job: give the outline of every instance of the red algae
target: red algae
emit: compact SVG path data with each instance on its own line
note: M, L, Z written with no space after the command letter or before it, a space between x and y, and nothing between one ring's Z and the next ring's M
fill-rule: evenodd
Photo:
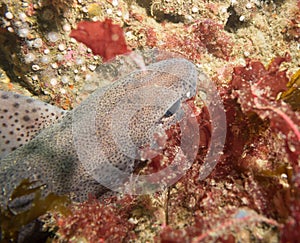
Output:
M231 55L233 44L228 34L226 34L224 30L224 26L215 22L214 20L206 19L195 24L193 28L193 32L194 36L193 37L195 42L197 42L199 46L203 45L206 49L208 52L217 57L220 58L224 59L228 61Z
M230 59L233 48L233 44L232 40L228 34L224 31L224 26L211 19L204 19L199 21L198 21L189 26L185 26L185 31L189 33L189 35L183 37L179 37L171 35L166 37L166 44L163 45L170 50L176 50L178 49L181 54L187 58L198 62L206 51L211 54L217 58L223 59L227 61Z
M104 62L114 58L118 55L127 53L131 51L129 47L127 46L122 28L119 25L113 24L111 19L105 19L103 22L99 21L91 22L93 21L83 21L77 24L77 28L70 33L70 37L72 37L88 46L92 50L94 55L100 55L103 59Z
M287 89L288 78L287 78L285 70L281 71L280 72L279 67L282 62L290 60L290 57L287 53L285 57L277 57L271 62L267 69L260 62L248 60L246 67L235 67L231 84L233 88L233 94L239 101L244 112L255 112L263 119L268 118L270 121L270 126L276 131L282 134L282 138L286 140L287 148L288 153L293 157L294 163L298 163L300 144L299 145L300 137L300 132L297 124L300 124L299 118L296 112L292 111L292 108L287 104L277 99L279 94Z
M75 238L84 240L88 242L123 242L135 238L134 234L130 232L134 227L134 225L128 221L131 214L129 214L133 207L133 200L129 195L119 200L114 197L108 199L101 202L94 198L91 198L86 202L73 206L72 211L72 215L68 216L58 216L56 217L58 229L57 236L59 236L59 241L63 240L68 242Z

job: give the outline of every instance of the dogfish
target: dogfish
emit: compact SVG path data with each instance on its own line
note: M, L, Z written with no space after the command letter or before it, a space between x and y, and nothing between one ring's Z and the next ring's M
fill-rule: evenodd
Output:
M45 185L44 194L52 192L61 195L68 195L75 201L85 201L90 193L99 197L106 188L101 181L109 183L119 179L107 167L111 166L129 174L134 171L136 161L142 160L138 149L147 145L156 146L153 137L154 133L162 132L181 120L184 115L181 104L196 95L198 74L196 67L190 62L183 58L170 58L147 65L144 69L137 69L106 86L97 89L76 107L72 110L67 111L35 99L10 92L0 91L0 206L6 207L14 190L25 178L40 185ZM20 199L26 201L25 197Z

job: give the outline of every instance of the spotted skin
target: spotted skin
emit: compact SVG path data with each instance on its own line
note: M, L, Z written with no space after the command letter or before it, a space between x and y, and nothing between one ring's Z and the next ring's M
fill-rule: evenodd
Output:
M29 141L40 131L54 122L66 112L63 110L32 98L20 95L15 93L2 91L0 89L0 159L4 158L8 154Z
M121 169L132 170L133 161L120 153L113 144L110 128L110 122L107 118L106 113L116 108L117 101L133 91L135 87L145 86L150 87L165 87L177 93L176 99L168 100L167 96L163 96L156 92L148 94L151 99L156 99L162 104L159 110L155 107L148 107L144 110L133 115L130 124L130 135L135 143L141 146L152 142L144 138L143 134L146 134L149 127L158 125L161 127L162 117L178 119L176 115L178 104L196 94L197 72L193 64L184 59L174 58L148 65L145 71L137 71L126 76L104 88L97 90L72 111L64 113L55 123L50 119L44 119L44 124L49 124L45 129L43 125L38 125L38 129L29 134L28 139L32 139L26 143L18 143L11 139L21 147L4 156L0 161L0 185L2 189L0 195L0 202L2 206L7 205L11 194L25 177L41 185L46 184L45 194L51 192L70 195L74 200L81 201L85 200L90 193L99 196L106 190L90 174L86 169L84 161L79 161L78 150L85 141L85 130L87 125L83 124L82 119L88 116L90 111L95 112L97 133L110 163ZM2 117L2 123L14 124L8 122L11 111L20 113L15 117L23 117L23 124L33 120L36 114L32 109L38 109L43 115L47 108L50 114L61 114L61 110L50 109L45 103L34 101L36 108L30 107L29 120L24 118L27 113L23 110L27 106L25 97L16 98L15 101L21 98L26 102L18 102L19 106L11 105L14 94L2 92L1 96L9 96L0 98L1 105L11 99L6 112L3 107L0 114L8 114ZM82 134L75 137L74 132L78 126L82 127ZM108 178L112 176L103 169L102 175ZM170 124L166 122L164 129L168 128ZM1 130L7 127L2 125ZM15 126L20 125L17 121ZM126 114L126 110L121 111ZM7 148L12 150L12 146ZM76 140L76 148L74 142Z

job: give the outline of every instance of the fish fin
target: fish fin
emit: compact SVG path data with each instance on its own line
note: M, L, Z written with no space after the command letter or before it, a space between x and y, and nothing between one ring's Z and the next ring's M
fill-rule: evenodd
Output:
M0 159L1 159L14 150L25 144L38 134L43 129L51 124L52 124L66 112L59 108L35 99L10 92L2 91L0 89Z

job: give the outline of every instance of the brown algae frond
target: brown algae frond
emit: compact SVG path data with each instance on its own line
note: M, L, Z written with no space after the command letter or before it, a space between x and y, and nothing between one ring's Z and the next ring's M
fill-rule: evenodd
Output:
M6 209L0 208L0 213L1 241L6 240L12 242L16 241L21 228L41 216L50 211L54 211L59 212L63 214L68 214L69 210L66 206L71 203L67 196L59 196L52 193L48 194L46 197L42 197L43 186L33 187L34 182L30 182L28 179L24 179L14 190L10 199L10 201L20 198L24 196L28 196L33 194L34 197L31 204L30 208L25 210L21 212L14 212L8 205Z

